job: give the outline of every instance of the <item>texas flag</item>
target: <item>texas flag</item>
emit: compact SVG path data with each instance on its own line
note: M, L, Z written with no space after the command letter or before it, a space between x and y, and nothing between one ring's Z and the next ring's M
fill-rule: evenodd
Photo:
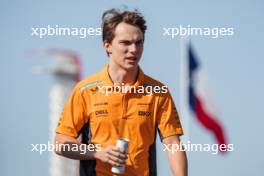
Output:
M188 50L188 77L189 81L188 88L188 94L189 99L188 102L191 109L200 124L205 128L212 133L215 138L216 142L220 145L221 144L226 144L226 137L224 133L223 127L219 121L218 119L217 112L212 100L212 97L210 97L210 92L208 88L204 73L203 72L202 68L195 55L192 49L191 45L189 45Z

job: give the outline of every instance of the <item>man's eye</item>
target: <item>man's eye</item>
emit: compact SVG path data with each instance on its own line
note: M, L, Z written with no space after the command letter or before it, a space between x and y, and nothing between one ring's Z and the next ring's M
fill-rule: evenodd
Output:
M124 45L130 45L130 42L128 41L121 41L120 43Z
M136 44L137 45L142 45L143 43L143 41L139 40L141 41L137 41Z

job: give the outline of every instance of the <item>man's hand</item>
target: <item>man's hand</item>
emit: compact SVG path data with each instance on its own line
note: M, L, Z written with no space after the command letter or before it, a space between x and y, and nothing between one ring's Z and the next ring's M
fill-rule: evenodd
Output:
M102 151L97 151L95 154L95 158L101 160L103 162L111 164L113 166L119 166L125 163L125 161L127 158L127 153L119 148L111 145L101 150Z

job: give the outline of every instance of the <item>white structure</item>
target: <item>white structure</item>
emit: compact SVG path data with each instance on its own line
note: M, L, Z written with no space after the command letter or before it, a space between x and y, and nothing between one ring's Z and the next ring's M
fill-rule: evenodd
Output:
M41 67L36 67L33 71L40 73L47 73L51 74L54 78L54 82L51 89L49 99L50 118L49 121L49 141L54 144L55 129L59 120L61 112L68 97L72 90L74 86L80 79L81 72L80 65L80 61L78 56L74 53L70 51L67 51L55 49L50 49L48 50L41 51L41 53L55 58L55 64L52 66L47 68ZM50 152L50 176L79 176L79 160L74 160L68 159L55 154L55 152Z

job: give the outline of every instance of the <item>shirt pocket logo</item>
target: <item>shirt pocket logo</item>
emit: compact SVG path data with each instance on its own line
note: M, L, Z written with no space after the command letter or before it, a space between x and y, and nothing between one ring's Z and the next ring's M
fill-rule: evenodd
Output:
M152 112L150 111L145 111L139 110L138 112L138 116L145 117L151 117L152 116Z

